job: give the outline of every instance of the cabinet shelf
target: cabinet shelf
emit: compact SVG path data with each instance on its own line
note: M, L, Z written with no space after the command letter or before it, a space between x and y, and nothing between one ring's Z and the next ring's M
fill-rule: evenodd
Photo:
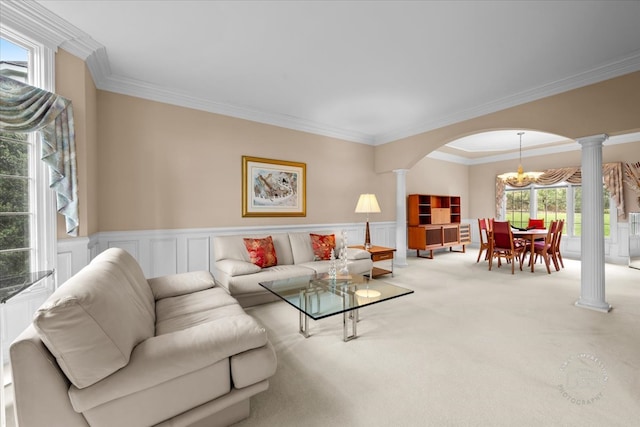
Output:
M425 258L433 258L433 250L448 247L451 251L454 246L462 246L461 252L465 252L465 246L471 243L470 234L470 224L461 224L461 200L459 196L428 195L416 194L408 195L407 208L408 230L408 248L417 250L417 255L421 258L420 251L429 251L430 255Z

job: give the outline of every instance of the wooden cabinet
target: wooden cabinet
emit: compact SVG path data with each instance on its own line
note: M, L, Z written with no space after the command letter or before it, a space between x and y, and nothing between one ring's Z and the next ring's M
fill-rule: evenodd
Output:
M414 226L432 224L438 224L461 223L461 209L459 196L426 195L418 194L413 194L408 196L408 226Z
M426 258L433 258L433 250L448 247L451 251L453 246L462 246L462 252L465 252L465 245L471 243L470 230L470 224L461 224L461 208L459 196L426 195L413 194L408 196L407 214L408 218L408 248L417 250L417 255L421 257L420 250L429 251L430 255Z

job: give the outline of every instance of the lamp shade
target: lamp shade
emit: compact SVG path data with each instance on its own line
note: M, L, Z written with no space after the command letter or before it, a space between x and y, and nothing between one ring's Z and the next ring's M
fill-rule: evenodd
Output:
M355 209L355 213L380 213L381 211L380 207L376 198L375 194L361 194L358 201Z

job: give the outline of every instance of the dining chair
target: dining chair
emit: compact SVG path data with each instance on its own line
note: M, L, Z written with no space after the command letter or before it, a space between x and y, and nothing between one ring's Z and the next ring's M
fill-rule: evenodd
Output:
M484 218L478 218L478 222L480 238L480 247L477 260L478 263L484 251L485 253L485 260L488 260L489 256L490 244L490 233L488 229L488 219Z
M558 220L556 227L556 232L552 244L551 253L551 257L555 267L556 271L559 271L560 267L564 268L562 257L560 251L560 245L564 224L564 220Z
M528 222L527 229L545 229L544 220L544 219L529 218Z
M542 240L536 240L534 243L534 252L529 255L529 263L536 262L539 256L543 258L548 274L551 274L550 265L550 261L552 258L552 251L554 238L555 238L558 221L552 221L548 229L546 237ZM529 249L530 248L526 247L524 256Z
M490 234L491 238L491 254L489 260L489 270L492 270L493 258L498 258L498 267L501 267L501 259L503 258L511 263L512 274L514 274L515 268L515 262L518 261L520 265L520 270L522 270L523 253L526 246L525 246L518 242L514 241L513 235L509 221L493 221L493 229Z

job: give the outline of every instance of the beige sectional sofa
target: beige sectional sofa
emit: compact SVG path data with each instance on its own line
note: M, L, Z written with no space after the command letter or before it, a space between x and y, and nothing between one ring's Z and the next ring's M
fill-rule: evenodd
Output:
M135 259L124 250L114 248L101 253L86 267L57 289L38 310L31 325L11 345L10 352L15 398L16 418L20 427L65 426L184 426L188 425L215 426L229 425L249 415L250 397L268 388L268 380L276 371L276 356L263 327L243 310L236 300L214 282L210 272L196 272L146 279Z
M214 273L215 280L218 285L225 288L229 294L238 300L242 307L246 307L278 300L274 295L260 286L259 282L302 276L308 276L318 273L328 273L330 261L326 260L316 260L311 239L311 234L334 235L336 240L337 252L342 245L339 232L325 232L309 232L268 233L245 235L223 235L214 237L213 242L215 256ZM277 257L277 265L265 268L259 267L251 262L247 249L244 242L244 238L263 238L268 236L272 237ZM353 274L370 274L373 265L370 253L364 250L352 248L348 248L347 253L349 272Z

